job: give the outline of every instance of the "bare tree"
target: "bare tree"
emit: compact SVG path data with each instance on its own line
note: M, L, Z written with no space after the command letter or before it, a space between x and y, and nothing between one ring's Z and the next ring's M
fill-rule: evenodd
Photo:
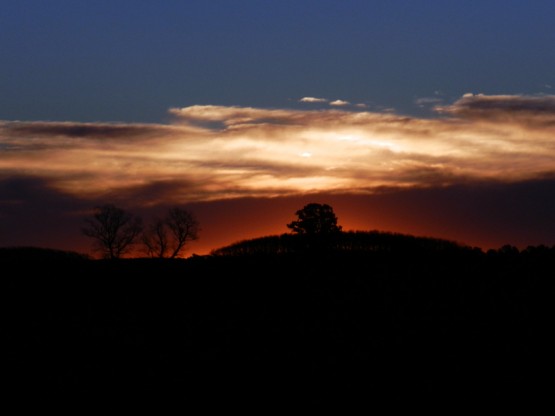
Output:
M192 213L182 208L176 207L170 209L164 219L157 219L143 234L142 239L148 254L153 257L166 258L164 257L174 258L179 256L186 244L190 241L197 240L200 229L198 221Z
M87 226L82 229L83 234L94 240L94 249L102 254L104 258L115 259L119 258L128 251L142 231L142 222L139 217L135 217L128 212L110 203L105 205L96 207L92 218L85 219Z
M175 207L169 210L168 215L166 219L166 223L169 229L173 239L173 250L170 257L174 258L178 256L188 241L197 240L200 229L199 223L192 213L184 209L177 207Z
M152 257L165 258L168 248L168 233L166 223L161 219L157 219L142 233L142 241L146 248L147 254Z

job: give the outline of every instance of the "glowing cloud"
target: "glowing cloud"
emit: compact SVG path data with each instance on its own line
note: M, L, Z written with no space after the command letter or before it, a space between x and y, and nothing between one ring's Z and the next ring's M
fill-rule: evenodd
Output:
M299 102L310 103L321 103L328 102L328 100L324 98L308 97L304 97L300 99Z
M21 176L39 178L58 191L82 198L95 197L123 198L141 205L155 205L163 201L188 202L258 196L283 196L312 192L336 192L369 193L388 186L400 188L441 186L485 180L516 181L543 177L555 174L555 96L497 96L467 95L448 106L435 107L442 117L433 119L414 118L393 114L333 109L314 111L215 106L194 106L169 110L175 121L171 124L115 124L36 122L0 122L0 179Z
M350 104L348 101L346 101L338 99L338 100L331 101L329 104L332 106L346 106Z

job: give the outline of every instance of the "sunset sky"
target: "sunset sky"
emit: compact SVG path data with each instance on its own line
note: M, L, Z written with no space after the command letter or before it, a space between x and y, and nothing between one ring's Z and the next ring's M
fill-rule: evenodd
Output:
M0 246L39 246L88 252L91 244L79 231L92 207L111 202L142 216L145 221L177 204L193 211L201 223L200 241L191 244L185 254L202 253L242 239L284 233L296 210L311 201L332 205L344 229L381 230L444 238L487 249L507 244L521 246L555 243L555 4L550 0L411 1L243 0L234 1L58 0L0 1Z

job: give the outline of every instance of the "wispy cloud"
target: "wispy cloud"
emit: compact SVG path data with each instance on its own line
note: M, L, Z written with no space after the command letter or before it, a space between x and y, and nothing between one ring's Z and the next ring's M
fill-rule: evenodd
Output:
M418 98L414 101L417 106L422 108L430 106L436 106L443 102L443 99L437 96L433 97L422 97Z
M351 102L344 100L338 99L334 100L330 100L325 98L307 97L303 97L298 101L304 103L326 103L330 106L336 107L353 106L357 108L367 108L368 106L367 104L363 103L352 104Z
M460 99L450 106L439 107L438 110L452 114L461 115L468 117L480 117L489 116L495 113L504 113L510 116L521 115L529 116L532 115L544 115L551 119L555 113L555 96L525 96L503 95L496 95L490 96L482 94L475 95L468 92Z
M324 98L308 97L304 97L300 99L299 102L310 103L324 103L329 101L329 100Z
M345 106L350 105L350 102L338 99L337 100L331 101L329 104L332 106Z
M174 120L171 124L124 124L33 122L0 122L0 178L22 176L39 178L58 191L83 198L123 198L141 205L154 205L161 202L189 202L253 196L282 196L313 192L340 192L367 193L385 187L401 188L439 186L487 180L516 181L542 177L555 173L555 96L497 96L467 95L450 105L435 107L442 117L433 119L414 118L393 114L335 109L312 111L216 106L195 106L171 109Z

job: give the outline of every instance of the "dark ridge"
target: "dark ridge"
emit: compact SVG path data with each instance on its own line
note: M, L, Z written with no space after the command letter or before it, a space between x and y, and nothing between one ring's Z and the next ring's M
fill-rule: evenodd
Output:
M282 254L303 253L312 251L345 252L395 252L399 253L406 252L441 252L468 251L472 248L447 240L427 237L418 237L403 234L375 231L349 231L326 235L284 234L245 240L220 248L213 250L211 254L221 256Z
M23 261L27 262L42 261L56 261L79 260L87 260L91 258L88 255L72 251L66 251L62 250L36 247L0 247L0 261Z

